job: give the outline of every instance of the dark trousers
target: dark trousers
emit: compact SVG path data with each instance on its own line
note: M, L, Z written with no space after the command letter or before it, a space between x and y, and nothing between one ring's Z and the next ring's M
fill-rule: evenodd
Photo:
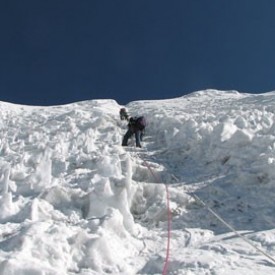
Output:
M127 129L129 130L127 131L123 138L122 145L122 146L126 146L128 145L128 141L130 137L131 138L135 133L135 136L136 146L141 148L141 142L140 144L141 138L141 132L140 130L132 131L131 129Z

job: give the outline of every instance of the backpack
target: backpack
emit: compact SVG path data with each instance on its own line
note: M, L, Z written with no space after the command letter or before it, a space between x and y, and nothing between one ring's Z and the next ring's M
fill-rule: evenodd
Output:
M136 125L139 130L144 130L146 126L146 120L144 116L139 116L141 117L137 117L135 121L136 121Z

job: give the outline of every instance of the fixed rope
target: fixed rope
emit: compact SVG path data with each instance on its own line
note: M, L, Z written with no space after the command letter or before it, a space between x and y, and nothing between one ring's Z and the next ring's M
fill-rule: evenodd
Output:
M234 233L251 246L259 252L265 256L269 259L274 263L275 263L275 259L264 251L251 242L250 240L242 235L238 232L229 224L222 218L213 210L203 201L195 194L191 193L193 194L190 194L195 200L201 204L213 215L222 223Z
M167 205L167 221L168 219L167 228L167 239L166 256L162 272L162 275L166 275L168 270L169 259L170 253L170 248L171 230L171 226L172 216L170 208L170 198L168 186L169 185L165 184L166 195ZM156 175L151 167L146 160L143 160L144 163L147 168L150 172L153 177L156 181L157 183L161 183L161 182L160 178Z
M265 256L269 259L274 263L275 263L275 259L264 251L251 242L250 240L236 231L234 227L229 224L221 217L210 207L201 199L195 194L193 193L189 193L190 197L191 196L198 202L203 206L213 215L223 224L229 229L244 241L247 243L259 252ZM172 175L174 179L178 182L179 182L179 180L176 176Z

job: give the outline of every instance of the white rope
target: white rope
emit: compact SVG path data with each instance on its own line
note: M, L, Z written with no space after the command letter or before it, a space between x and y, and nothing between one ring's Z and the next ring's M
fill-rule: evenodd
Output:
M202 200L195 194L193 193L189 193L195 200L201 204L213 215L222 223L234 233L251 246L259 252L265 256L275 264L275 259L264 251L254 244L247 238L242 235L234 229L234 227L229 224L212 209ZM179 182L179 180L176 176L172 174L172 178Z
M262 254L272 261L274 263L275 263L275 259L264 251L251 242L251 241L242 235L238 232L229 224L222 218L212 209L202 200L195 194L193 193L189 193L190 197L191 195L195 200L201 204L213 215L222 223L234 233L238 236L255 249ZM175 180L179 182L179 180L176 176L172 174L172 176Z
M190 195L197 201L200 203L210 212L220 221L233 232L247 243L272 261L274 263L275 263L275 259L264 251L251 242L251 241L242 235L238 232L229 224L222 218L213 210L204 202L195 194L191 193Z

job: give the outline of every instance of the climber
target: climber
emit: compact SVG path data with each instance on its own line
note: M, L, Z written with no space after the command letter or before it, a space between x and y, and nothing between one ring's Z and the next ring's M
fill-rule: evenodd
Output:
M122 145L123 146L127 146L128 144L128 139L134 135L135 135L136 147L142 148L141 147L141 143L144 132L146 126L146 122L144 116L139 116L135 117L130 117L128 121L129 121L128 125L128 129L123 138Z

